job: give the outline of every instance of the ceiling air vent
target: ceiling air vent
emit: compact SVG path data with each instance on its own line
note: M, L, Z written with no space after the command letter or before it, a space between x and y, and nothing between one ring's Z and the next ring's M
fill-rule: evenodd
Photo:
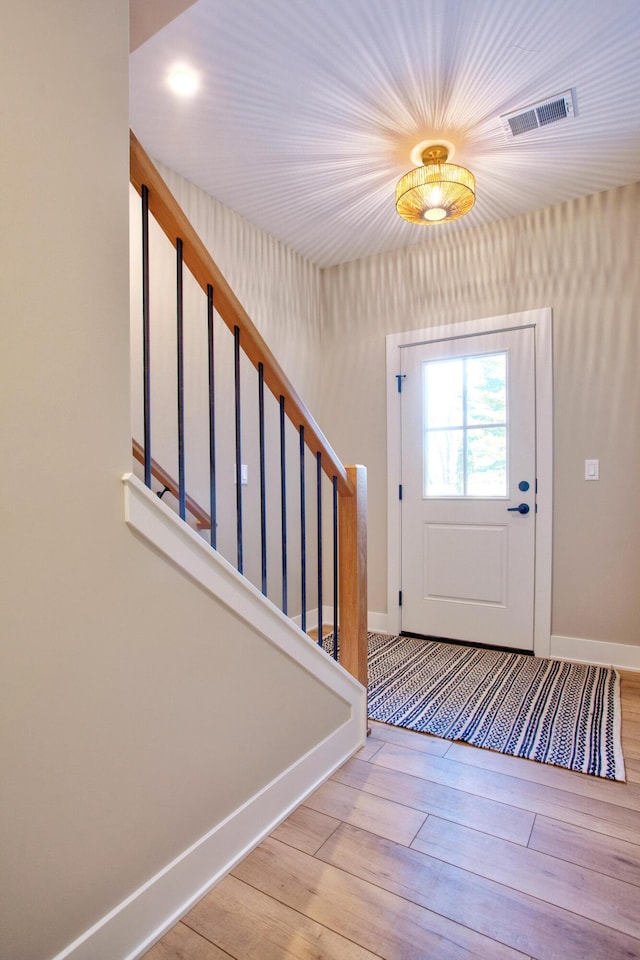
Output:
M571 89L564 92L506 115L502 115L500 119L508 139L545 127L556 122L575 118L575 91Z

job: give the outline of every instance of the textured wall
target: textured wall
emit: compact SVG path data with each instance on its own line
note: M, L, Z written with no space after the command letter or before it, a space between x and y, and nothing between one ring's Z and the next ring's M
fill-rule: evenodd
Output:
M159 170L213 256L222 273L308 406L313 410L317 407L320 379L317 357L321 333L320 272L311 262L248 222L189 182L159 163Z
M345 463L364 463L369 469L369 609L386 611L386 422L385 335L390 333L549 306L554 316L555 469L554 474L553 633L621 643L640 643L637 633L640 605L636 584L640 558L640 525L632 507L640 456L638 436L640 330L637 320L640 278L633 264L640 233L637 220L640 186L636 184L469 231L427 233L424 244L321 271L168 170L160 169L215 256L216 260ZM246 448L251 477L256 478L253 372L246 372ZM278 582L279 506L271 508L270 585ZM596 484L583 481L583 460L601 459L601 480ZM251 490L247 491L247 530L257 530L257 506ZM195 489L205 496L206 472L201 464L192 473ZM297 505L291 505L291 550L298 551ZM233 560L233 530L221 528L222 549ZM295 472L295 435L289 436L290 473ZM222 380L229 375L230 359L222 345ZM299 590L296 554L292 567L292 596ZM205 445L198 443L190 462L195 465ZM221 444L229 449L233 438L223 429ZM163 382L171 383L174 361L170 361ZM270 450L270 470L277 470L275 449ZM156 403L167 403L168 393L163 387ZM195 370L203 344L193 350ZM278 427L270 408L271 436ZM169 259L165 279L174 267Z
M369 466L369 608L378 612L386 609L386 485L385 334L550 306L554 317L554 466L553 634L639 645L640 593L637 588L640 565L640 519L636 495L640 470L640 322L640 274L638 270L640 183L451 236L435 227L421 245L324 271L323 381L322 420L341 458ZM601 482L584 482L584 458L601 459Z

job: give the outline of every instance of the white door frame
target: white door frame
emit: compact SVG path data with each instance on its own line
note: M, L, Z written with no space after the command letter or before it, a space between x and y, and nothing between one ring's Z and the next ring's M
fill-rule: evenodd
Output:
M550 656L552 567L553 445L553 377L552 354L552 308L543 308L524 312L388 335L386 340L387 406L387 487L388 491L387 528L387 629L389 633L399 633L401 626L401 612L398 602L401 585L401 519L399 493L401 478L401 439L400 408L397 376L400 372L399 353L400 348L441 340L446 340L533 326L535 349L536 428L536 474L538 486L537 494L534 604L534 655Z

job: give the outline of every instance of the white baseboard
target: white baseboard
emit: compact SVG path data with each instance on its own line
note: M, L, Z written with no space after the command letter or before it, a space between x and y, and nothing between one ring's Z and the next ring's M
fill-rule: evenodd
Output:
M306 631L318 628L318 612L317 607L306 611ZM290 618L301 630L302 628L302 615L299 614ZM330 608L323 606L323 623L331 622L324 619L324 611L329 611ZM331 609L331 619L333 618L332 607Z
M368 611L368 628L370 632L384 633L388 633L388 617L387 613L383 613Z
M361 744L354 744L352 725L347 722L250 799L245 804L181 854L52 960L93 960L107 957L111 960L137 960L224 876L314 790L348 759Z
M612 666L620 669L640 671L640 646L614 643L571 637L552 635L550 639L550 656L554 658L578 661L595 665Z
M373 632L387 633L387 628L388 618L386 613L368 611L368 630ZM307 630L314 629L318 627L318 614L317 607L306 611L306 626ZM330 605L323 605L323 613L322 622L325 626L333 624L334 608ZM301 627L301 614L291 618L295 624Z
M640 671L640 646L606 642L580 638L551 635L549 648L541 652L536 651L536 655L576 661L595 665L612 666L625 670ZM368 631L382 633L394 632L389 630L387 613L368 611ZM317 627L317 609L307 612L307 628L311 629ZM323 624L330 624L333 619L333 606L323 606ZM300 618L294 618L298 624Z

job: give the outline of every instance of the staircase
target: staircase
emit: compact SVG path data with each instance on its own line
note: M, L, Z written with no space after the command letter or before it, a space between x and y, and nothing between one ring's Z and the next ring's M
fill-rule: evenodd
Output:
M327 620L340 635L340 662L365 688L367 683L366 636L366 468L343 465L138 140L130 133L130 179L141 199L141 237L141 267L142 437L133 437L132 448L145 486L156 491L208 544L305 632ZM161 321L156 320L157 301L151 302L154 245L150 232L159 228L175 253L175 280L167 303L160 305ZM249 502L242 462L251 459L258 465L259 482L253 484L254 503ZM186 488L189 471L199 492L197 498ZM259 576L248 558L260 558ZM154 379L159 377L163 393L154 392ZM173 474L162 457L169 457L176 468ZM195 392L189 376L198 382L199 392ZM155 403L162 405L159 422ZM175 375L165 374L175 363Z

